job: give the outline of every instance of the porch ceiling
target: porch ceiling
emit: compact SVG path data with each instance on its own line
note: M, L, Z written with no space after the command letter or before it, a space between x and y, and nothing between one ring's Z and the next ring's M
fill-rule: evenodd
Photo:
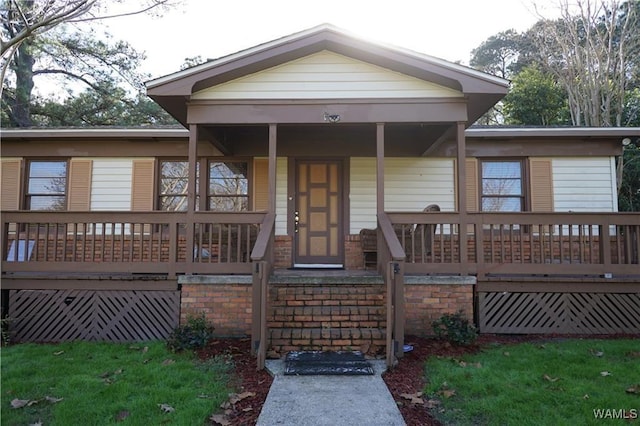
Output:
M279 125L277 136L277 156L345 156L376 157L376 124L336 124L318 125L305 124L301 125ZM431 124L412 123L408 124L386 124L385 129L385 157L411 157L420 156L438 146L455 125L454 123L437 123ZM202 139L209 140L227 156L268 156L268 126L260 125L200 125L198 129Z

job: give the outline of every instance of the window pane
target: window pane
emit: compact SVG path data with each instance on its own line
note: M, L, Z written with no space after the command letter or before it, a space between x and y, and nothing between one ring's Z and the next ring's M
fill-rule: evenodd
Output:
M33 210L64 210L66 205L67 161L30 161L28 164L28 173L27 192L26 196L27 204L26 208Z
M209 209L213 211L224 211L231 212L248 211L248 197L210 197L209 202Z
M167 211L187 211L187 196L167 196L160 198L160 209Z
M517 179L483 179L482 186L483 184L483 195L522 195L522 189L521 180Z
M244 162L214 162L209 164L209 195L248 195L248 163Z
M522 211L522 202L521 198L509 197L486 197L482 199L482 211L492 211L513 212L517 212Z
M499 162L482 162L482 174L483 178L521 178L521 163L517 161L511 162Z
M176 211L186 211L188 206L187 201L189 173L189 162L180 160L160 161L159 198L159 207L161 210ZM199 166L196 169L196 194L198 190L198 183ZM196 201L196 209L198 207Z
M60 211L65 209L65 196L30 196L30 210L49 210Z
M30 170L29 177L32 178L42 177L53 178L57 177L66 178L66 169L67 165L66 161L31 161L29 169Z

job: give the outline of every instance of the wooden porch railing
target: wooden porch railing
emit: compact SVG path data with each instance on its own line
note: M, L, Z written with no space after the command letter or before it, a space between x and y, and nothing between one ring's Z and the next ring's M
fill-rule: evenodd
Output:
M253 212L229 213L199 212L195 213L161 212L44 212L23 211L19 212L3 212L0 231L3 273L42 273L107 274L165 274L172 278L181 273L251 273L250 254L266 214Z
M404 344L404 275L405 253L399 241L388 216L384 213L378 213L378 270L384 279L386 290L386 314L387 318L386 341L386 362L388 367L393 367L395 360L402 357Z
M633 276L640 277L640 214L636 213L470 213L466 215L466 225L461 231L466 231L467 245L466 258L461 257L460 240L460 216L456 213L431 212L427 213L387 213L406 256L406 273L456 274L461 275L476 274L479 280L492 277L533 275L540 276L599 276L610 277Z
M255 245L251 254L251 259L253 263L252 302L252 352L257 358L257 369L260 370L264 369L266 357L267 337L268 284L273 262L273 248L275 232L275 213L268 213L264 218Z

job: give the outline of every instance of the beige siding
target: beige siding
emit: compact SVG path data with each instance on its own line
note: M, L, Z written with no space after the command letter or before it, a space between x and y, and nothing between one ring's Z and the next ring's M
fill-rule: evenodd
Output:
M150 211L154 209L154 190L155 182L154 178L155 160L151 159L135 159L132 164L131 203L131 209L134 211Z
M91 204L92 160L82 159L71 159L69 170L69 183L68 206L68 211L86 211L90 210Z
M302 98L306 99L337 98L398 98L403 97L416 98L461 97L462 93L445 87L328 51L323 51L284 64L194 93L192 99L291 99Z
M465 184L466 195L467 211L472 212L477 212L480 208L478 190L479 192L478 180L479 176L478 169L478 162L476 158L466 158L466 165L465 173L466 177L466 186Z
M253 209L256 211L266 211L268 208L268 197L269 193L268 182L268 158L255 158L253 162L254 167L253 174Z
M124 211L131 210L132 165L132 160L122 159L94 159L93 163L91 193L91 210L119 210Z
M275 230L276 235L287 235L287 218L288 210L287 212L288 197L287 172L288 164L286 156L277 158L276 177L276 219Z
M554 211L561 212L571 211L575 212L612 211L617 211L617 203L615 185L615 168L613 164L613 159L609 157L593 158L584 157L564 159L554 158L552 161L554 197Z
M453 211L455 206L454 187L454 163L453 159L429 158L386 158L385 163L385 211L422 211L428 204L438 204L443 211ZM355 234L363 228L376 228L376 179L375 158L352 158L350 165L350 216L351 220L350 233Z
M547 158L529 158L530 184L531 211L536 212L553 212L554 208L553 197L553 179L552 160Z
M3 158L0 164L0 194L1 210L18 210L20 207L20 192L21 158Z
M350 233L355 234L359 233L360 229L367 228L373 229L377 227L376 210L376 158L354 158L350 159L350 193L349 197L350 207Z

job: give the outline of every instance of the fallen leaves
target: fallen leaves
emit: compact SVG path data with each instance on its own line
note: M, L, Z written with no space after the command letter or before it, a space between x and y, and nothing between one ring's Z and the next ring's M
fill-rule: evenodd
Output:
M127 410L123 410L119 412L115 417L116 422L120 422L125 420L130 416L130 412Z
M236 410L236 404L248 398L256 397L256 392L250 392L246 391L241 393L229 393L229 399L221 404L220 407L225 410L223 414L217 414L211 415L209 419L218 425L225 426L229 425L232 423L228 420L227 416ZM254 409L251 407L247 407L242 409L243 412L248 412Z
M626 389L626 393L640 395L640 384L636 384L636 385L630 387Z
M16 399L13 399L10 404L11 404L11 408L16 409L32 406L41 402L45 401L54 404L59 402L63 400L63 398L58 398L47 396L43 398L34 400Z
M416 405L420 405L424 404L425 401L422 397L422 392L417 392L412 394L404 393L400 394L401 397L410 401L410 403Z
M543 379L547 381L552 382L552 383L557 381L560 379L557 377L552 377L546 374L544 376L543 374Z
M175 408L168 404L162 403L164 404L157 404L161 411L165 413L170 413L175 412Z
M603 377L611 376L613 374L607 371L603 371L599 374Z

